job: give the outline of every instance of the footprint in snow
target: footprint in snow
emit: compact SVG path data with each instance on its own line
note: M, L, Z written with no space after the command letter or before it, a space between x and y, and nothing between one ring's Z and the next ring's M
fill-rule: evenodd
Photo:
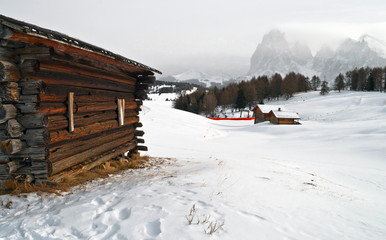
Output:
M154 237L154 238L158 236L161 232L161 224L160 219L157 219L157 220L147 223L146 227L145 228L145 233L149 235L150 237Z
M99 206L99 205L103 205L105 202L99 197L94 198L91 202L93 204Z
M131 214L131 209L124 208L124 209L119 210L118 213L118 219L122 220L126 220L126 219L130 218Z

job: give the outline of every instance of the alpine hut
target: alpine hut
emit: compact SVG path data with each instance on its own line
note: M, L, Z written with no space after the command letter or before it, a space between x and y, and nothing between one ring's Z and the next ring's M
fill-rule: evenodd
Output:
M111 159L130 151L146 150L146 146L137 146L144 140L139 138L144 132L136 129L141 126L138 115L149 84L155 81L154 73L160 73L158 70L63 34L16 20L0 15L0 181L4 181L27 177L42 180L63 170L84 162L103 161Z
M266 121L270 121L270 117L269 114L271 110L280 109L278 108L283 109L281 106L275 105L270 105L258 104L253 110L255 119L254 122L255 124Z
M295 112L289 111L284 111L280 108L276 109L278 110L271 110L268 115L269 118L271 123L278 124L299 124L299 119L300 119L299 115Z

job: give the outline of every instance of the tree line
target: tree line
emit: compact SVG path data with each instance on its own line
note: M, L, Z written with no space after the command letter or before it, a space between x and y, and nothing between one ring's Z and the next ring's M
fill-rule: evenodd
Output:
M344 89L358 91L382 91L386 88L385 84L386 74L386 67L383 68L379 67L372 68L368 67L363 67L361 68L355 68L354 70L346 72L346 75L340 74L335 78L334 85L334 89L339 91Z
M200 89L190 94L182 94L175 99L174 106L175 108L199 114L204 114L208 116L213 116L216 108L220 107L224 109L243 109L247 107L251 109L257 104L263 104L265 99L269 100L283 98L288 99L298 92L306 92L310 90L315 89L320 85L320 80L318 77L314 76L311 80L303 75L298 73L290 72L283 77L277 73L270 77L266 76L262 76L254 77L248 81L242 81L238 83L232 83L221 89L216 87L212 88L208 90Z

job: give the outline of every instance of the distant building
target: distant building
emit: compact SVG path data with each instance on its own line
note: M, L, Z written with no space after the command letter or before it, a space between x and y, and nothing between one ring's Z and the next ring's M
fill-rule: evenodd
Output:
M300 119L299 115L295 112L291 111L284 111L279 108L276 110L271 110L268 115L269 118L271 123L278 124L299 124L299 119Z
M265 105L259 104L253 109L255 120L254 122L255 124L266 121L270 121L269 114L272 110L275 110L280 109L284 110L281 106L277 105Z

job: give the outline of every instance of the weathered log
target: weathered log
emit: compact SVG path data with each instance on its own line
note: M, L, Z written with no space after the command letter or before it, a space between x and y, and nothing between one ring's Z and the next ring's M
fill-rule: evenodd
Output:
M130 142L122 145L110 151L104 153L98 156L94 157L89 160L90 163L82 167L82 169L87 170L89 170L98 166L105 162L106 162L119 156L122 155L128 151L130 151L135 145L136 144L132 141Z
M135 148L135 150L140 151L148 151L148 150L147 146L141 146L137 145Z
M14 63L6 61L0 60L0 82L18 81L20 78L20 74L18 70L18 67Z
M12 161L8 163L7 164L7 165L9 169L9 174L13 174L14 173L20 168L24 166L24 164L19 161Z
M130 102L134 100L134 86L128 86L128 88L133 88L133 92L131 93L111 91L93 89L91 88L86 88L76 87L61 85L47 85L45 92L38 95L41 102L66 102L68 92L72 92L76 93L76 102L112 102L119 98L123 98Z
M140 91L141 90L145 90L145 91L149 89L149 88L148 84L145 84L137 83L136 88L136 90Z
M0 102L0 123L3 123L10 119L16 118L17 112L17 110L15 106L11 104L1 104Z
M22 103L35 103L40 102L40 98L39 96L41 95L21 95L19 99L19 102Z
M33 161L28 163L28 165L22 162L20 164L24 165L23 168L18 170L17 173L26 175L29 174L38 174L47 173L48 171L48 163L45 161Z
M22 155L22 154L26 155L31 154L29 155L38 154L47 154L47 150L46 147L27 147L25 148L16 154L17 155Z
M7 154L14 154L21 151L24 147L24 145L21 141L20 139L9 139L0 142L0 149L2 153Z
M51 132L49 132L49 139L50 139L49 143L51 144L64 141L75 139L90 135L99 133L113 129L118 128L118 121L116 120L108 120L110 121L100 122L94 123L86 126L74 128L74 132L71 133L66 130L59 130ZM134 117L130 119L126 119L129 121L126 121L126 125L129 125L139 121L139 118Z
M40 113L35 113L33 114L24 114L22 115L17 117L18 120L21 125L25 128L42 128L47 127L48 123L48 119L47 115Z
M107 90L122 92L133 92L133 87L129 87L131 83L131 85L135 86L135 82L128 82L127 84L120 83L102 79L84 76L68 73L57 72L46 70L41 70L33 75L25 76L26 79L31 80L41 80L47 84L58 85L63 85L89 88Z
M0 46L5 47L3 48L8 48L12 49L12 53L13 53L13 49L11 48L24 48L25 46L25 44L21 42L17 41L6 40L4 39L0 39ZM2 56L1 49L0 51L0 56Z
M131 140L132 136L125 136L121 138L117 138L116 140L112 141L108 144L104 144L93 148L72 156L64 159L60 161L54 162L52 164L52 170L49 175L51 175L55 174L63 170L85 161L96 157L103 153L114 149L124 144L125 144ZM129 150L135 147L137 142L133 141L127 150Z
M0 180L2 180L7 177L9 176L9 172L8 168L6 164L0 164Z
M143 124L139 122L137 123L136 123L133 125L137 128L143 127Z
M19 92L18 84L15 82L8 82L0 85L0 98L2 102L18 102L20 98L20 90Z
M41 128L37 129L27 129L25 134L20 139L26 141L27 145L32 147L39 146L44 146L48 144L50 140L48 129L44 128Z
M102 112L98 112L86 113L74 114L74 123L76 127L81 127L92 124L97 122L101 122L111 120L115 120L118 118L117 111L106 111ZM68 128L68 118L63 115L49 115L48 118L48 128L50 131ZM138 115L138 111L134 110L130 110L125 112L125 121L131 121L132 117L136 117Z
M16 153L12 155L9 155L9 157L12 161L14 159L27 158L31 159L33 161L45 161L47 157L47 153L42 153L28 154L24 154Z
M46 61L42 60L44 61L40 61L40 69L45 70L49 70L57 72L73 73L81 75L95 78L108 80L121 83L128 84L128 82L137 82L136 78L126 75L120 75L102 70L100 68L90 67L82 64L78 64L73 62L59 61L49 60L51 61Z
M143 136L144 135L144 131L140 130L136 130L134 133L135 136Z
M7 123L0 124L0 129L7 133L5 134L11 138L18 138L22 136L23 134L24 129L16 119L11 119L6 122Z
M14 52L12 48L4 47L0 47L0 60L5 61L13 62L15 61L15 57ZM0 46L3 46L2 41L0 42Z
M0 130L0 141L2 141L6 140L10 138L5 130Z
M110 142L123 137L131 136L130 140L134 138L133 131L134 133L134 128L124 128L119 131L115 130L117 129L104 132L97 136L83 138L76 141L69 142L62 144L54 144L48 147L49 157L48 156L49 161L54 162L59 161L62 159L69 157L73 155L87 150L96 147L104 145L108 145Z
M150 75L146 76L147 75L145 75L138 76L138 82L145 84L154 84L155 80L156 82L156 77L154 75Z
M97 63L97 67L105 68L108 66L112 66L109 68L118 68L128 72L134 72L143 71L143 75L151 74L152 72L140 66L134 66L107 56L97 53L90 51L85 51L81 48L61 43L57 41L53 41L49 39L42 38L38 36L27 35L26 33L9 31L2 31L6 37L2 38L15 41L19 41L35 45L44 45L52 48L56 50L60 50L67 53L65 56L73 55L73 59L68 59L75 62L90 61ZM89 62L84 64L89 65Z
M16 52L19 56L21 62L33 60L50 60L51 58L52 53L53 49L48 47L37 47L27 46L29 47L17 49Z
M0 154L0 164L4 164L9 162L10 161L10 157L11 156L7 155Z
M39 94L45 91L46 87L46 85L43 81L39 80L31 80L25 81L19 81L18 83L21 88L21 90L22 94L26 95L31 94Z
M135 98L140 100L144 100L147 99L147 92L143 90L135 92Z
M24 78L25 77L32 74L32 75L36 73L40 68L40 64L38 60L30 59L26 59L24 60L23 60L19 67L21 76Z
M67 108L66 104L62 103L52 103L43 102L39 103L27 103L17 104L17 107L20 109L21 113L44 113L48 115L63 114L67 113ZM117 110L117 104L114 102L86 103L78 103L75 98L75 107L74 114L81 113L96 112L113 110ZM125 105L125 110L130 110L137 109L138 105L132 102ZM0 113L0 120L1 118L1 111Z
M28 46L30 47L16 49L15 52L16 53L19 55L52 55L53 49L49 47L37 46Z

